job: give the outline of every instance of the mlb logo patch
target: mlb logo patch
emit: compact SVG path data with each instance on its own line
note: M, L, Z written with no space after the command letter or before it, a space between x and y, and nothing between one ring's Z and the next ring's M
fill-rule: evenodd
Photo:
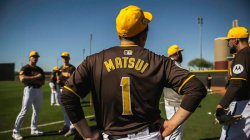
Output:
M133 53L133 51L131 50L124 50L124 55L132 55Z

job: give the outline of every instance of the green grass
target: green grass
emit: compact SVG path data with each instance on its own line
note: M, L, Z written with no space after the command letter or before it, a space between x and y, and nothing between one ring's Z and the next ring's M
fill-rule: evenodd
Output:
M215 106L219 102L220 96L212 94L214 95L209 95L201 102L201 107L196 110L186 123L184 131L184 136L183 140L217 139L220 135L221 128L219 124L214 124L214 116L212 115L208 115L208 112L212 112L214 115ZM15 120L17 116L20 111L21 107L23 92L23 85L18 81L8 81L4 82L0 81L0 110L1 108L0 115L0 132L8 130L12 130ZM63 116L61 111L61 107L50 107L50 90L47 82L43 88L42 87L44 98L39 118L39 124L51 123L52 122L63 121ZM73 139L73 137L69 137L67 138L62 135L57 135L57 131L64 125L62 123L52 125L40 127L39 129L47 133L47 136L33 137L30 136L30 129L21 130L21 134L28 140L64 140ZM6 133L0 133L0 140L8 140L12 139L11 134L13 133L10 132ZM31 108L22 126L23 127L29 127L31 118ZM84 106L85 114L86 116L93 115L93 111L92 107ZM161 115L165 118L164 104L160 104L160 108L162 111ZM95 122L89 121L92 126ZM89 99L89 97L86 98Z

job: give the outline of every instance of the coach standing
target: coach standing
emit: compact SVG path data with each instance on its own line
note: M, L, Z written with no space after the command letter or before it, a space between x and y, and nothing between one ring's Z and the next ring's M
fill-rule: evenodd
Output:
M225 125L223 126L220 140L236 140L234 139L249 140L250 138L250 81L250 48L248 45L248 41L249 35L248 30L244 27L234 27L229 30L227 37L228 43L228 47L230 47L230 54L236 54L234 58L231 66L231 70L232 74L230 78L230 83L227 89L226 93L220 102L217 106L216 113L217 118L221 123L225 123L225 121L230 121ZM225 120L224 119L229 117L223 117L227 112L225 109L229 107L229 116L242 115L243 119L242 119L237 122L229 123L235 119L233 118Z
M17 117L13 131L13 133L12 137L16 140L20 140L23 138L20 134L20 129L26 115L27 115L28 111L31 107L32 106L33 111L32 115L31 124L31 135L41 135L44 133L40 131L39 131L37 126L40 109L43 98L43 95L40 88L45 82L45 76L43 71L40 67L36 66L39 56L38 52L34 51L31 51L29 55L29 64L28 64L21 68L19 75L20 81L24 84L25 88L24 89L24 93L22 103L22 107L21 111Z
M131 5L121 10L116 19L116 27L120 41L120 45L105 50L101 52L88 57L79 65L74 73L67 81L62 94L62 102L74 126L85 140L96 139L100 134L91 132L86 120L79 100L84 97L91 91L94 105L97 127L102 133L104 140L115 139L131 140L135 139L152 140L160 140L171 133L191 115L197 107L202 99L206 94L206 90L203 84L193 75L186 70L179 67L170 59L166 57L158 55L144 48L147 39L148 29L148 24L152 19L152 14L149 12L144 12L137 6ZM159 104L163 88L164 86L171 87L180 94L185 94L180 108L170 120L163 120L160 115Z

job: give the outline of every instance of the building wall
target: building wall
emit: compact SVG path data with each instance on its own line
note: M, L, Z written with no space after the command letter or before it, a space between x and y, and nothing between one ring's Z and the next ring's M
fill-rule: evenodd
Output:
M0 81L14 81L15 79L15 73L14 68L15 70L15 64L13 63L1 63L0 66Z
M227 57L230 55L229 48L227 46L228 42L227 41L222 39L223 38L216 38L214 41L214 56L215 64L214 62L215 67L213 67L217 70L221 70L229 68L228 67Z

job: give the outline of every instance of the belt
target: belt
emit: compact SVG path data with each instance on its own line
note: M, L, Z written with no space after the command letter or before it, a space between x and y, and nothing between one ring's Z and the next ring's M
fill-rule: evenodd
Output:
M108 138L110 140L115 140L125 138L129 137L128 136L128 134L124 134L126 135L109 135ZM149 133L151 133L155 132L160 131L161 127L160 127L156 125L152 125L148 127L149 131ZM139 132L134 132L136 133L132 133L132 134L136 134Z

